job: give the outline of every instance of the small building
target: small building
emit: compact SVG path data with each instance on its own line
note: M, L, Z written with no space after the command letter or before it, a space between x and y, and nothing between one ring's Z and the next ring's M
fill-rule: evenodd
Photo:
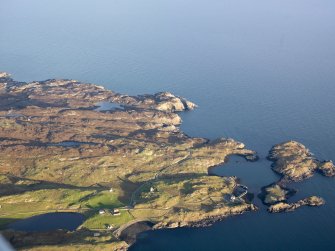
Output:
M112 213L113 216L117 216L121 215L120 210L118 209L114 209L113 208Z
M93 235L94 237L98 237L102 234L98 233L94 233Z
M114 191L113 188L110 188L109 192L113 192Z
M155 190L154 187L151 187L150 189L150 193L151 191L152 193L156 191Z
M106 213L104 209L100 209L99 212L100 216L101 215Z
M236 196L232 194L227 194L224 196L224 200L227 202L232 202L236 201Z
M107 224L105 225L106 229L110 230L114 228L114 226L112 225Z

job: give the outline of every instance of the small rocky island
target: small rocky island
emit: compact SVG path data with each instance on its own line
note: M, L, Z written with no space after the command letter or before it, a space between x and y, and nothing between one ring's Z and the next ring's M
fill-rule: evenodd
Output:
M269 154L268 159L274 162L273 166L273 170L281 175L283 180L296 182L304 180L313 176L315 172L319 172L325 176L331 177L335 175L335 169L334 165L332 161L320 161L314 157L308 149L302 144L298 142L294 141L290 141L280 144L276 145L271 149Z
M227 200L240 185L236 177L220 177L207 175L209 168L223 164L229 155L240 155L252 161L257 159L255 151L246 149L244 144L231 139L223 138L212 141L202 138L191 138L179 130L181 119L178 112L195 109L196 104L167 92L150 95L130 96L114 92L97 85L83 83L73 80L57 80L53 79L28 83L14 81L8 73L0 73L0 225L3 234L16 248L34 250L56 247L66 250L94 249L105 250L126 250L135 240L138 232L150 229L190 226L207 226L228 216L256 210L256 206L241 197L237 200ZM46 232L24 232L7 229L9 223L50 212L74 212L83 214L86 220L74 231L58 230Z
M312 196L293 203L287 203L287 200L294 195L297 191L287 187L291 183L298 182L304 180L313 176L315 172L318 172L325 176L330 177L335 176L335 167L332 161L321 161L315 158L307 148L301 143L294 141L289 141L274 146L270 151L268 157L269 160L273 161L272 169L282 177L277 182L265 187L263 187L262 192L259 196L263 201L263 203L269 206L268 211L272 213L293 211L302 206L320 206L325 203L324 199L316 196Z
M293 211L302 206L320 206L324 204L325 202L322 198L315 196L310 196L310 197L300 200L294 203L286 203L282 202L271 205L268 209L268 211L272 213L285 212Z

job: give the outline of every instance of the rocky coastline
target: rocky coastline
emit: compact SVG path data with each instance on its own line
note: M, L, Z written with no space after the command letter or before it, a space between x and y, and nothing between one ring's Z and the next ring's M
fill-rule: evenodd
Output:
M74 234L62 231L61 235L67 237L59 239L57 232L49 233L50 238L46 238L43 234L4 230L4 235L20 248L28 247L32 250L55 245L62 248L83 247L84 239L91 235L90 239L101 247L111 247L117 250L124 250L135 241L137 233L149 229L185 227L199 227L208 226L227 217L257 210L257 207L245 199L233 202L225 199L227 195L233 194L237 182L235 177L217 177L208 175L209 168L225 163L229 155L241 155L251 162L258 159L256 152L246 148L244 144L232 139L222 138L211 141L201 138L192 138L180 131L181 118L178 112L195 109L196 105L186 99L167 92L135 96L116 93L98 85L82 83L75 80L57 80L53 79L28 83L14 81L8 73L0 73L0 206L0 216L8 218L0 226L5 229L6 223L15 220L17 216L25 217L43 212L67 211L82 212L87 219ZM97 109L101 103L111 104L109 109ZM117 209L120 216L114 216L109 213L99 214ZM151 223L138 225L138 221Z
M219 177L210 174L210 169L226 163L232 155L243 156L247 161L256 162L259 158L256 152L247 148L244 143L228 138L208 139L191 137L182 132L179 127L182 122L179 112L196 109L196 105L190 101L169 92L132 96L111 91L99 85L83 83L75 80L59 80L53 79L28 83L14 81L9 74L0 72L0 228L7 239L11 240L13 245L23 250L41 250L52 247L74 250L97 247L107 250L127 250L136 240L138 234L144 231L167 228L192 227L207 227L228 217L258 210L246 194L237 200L234 193L237 187L243 186L237 177ZM335 176L335 168L332 161L317 160L304 145L294 140L274 145L267 158L273 162L272 170L281 176L277 181L263 187L258 195L271 213L291 212L302 206L322 206L325 202L321 197L313 196L291 203L287 200L299 192L289 186L309 178L316 173L329 177ZM23 232L6 229L7 224L16 220L45 212L81 212L87 220L75 231L52 231L47 233ZM100 109L102 104L107 104L106 108Z

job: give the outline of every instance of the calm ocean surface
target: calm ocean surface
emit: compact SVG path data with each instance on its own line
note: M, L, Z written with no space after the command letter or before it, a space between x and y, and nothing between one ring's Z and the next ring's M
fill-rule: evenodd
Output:
M79 0L20 0L0 0L0 70L12 73L15 79L25 81L53 78L68 78L100 84L119 92L134 94L150 93L167 90L188 98L200 106L196 111L184 113L182 129L189 135L213 138L224 136L234 138L243 142L250 148L258 151L261 158L259 162L249 163L234 158L225 166L215 170L222 175L236 175L257 194L261 187L274 181L278 178L270 169L270 163L265 158L272 145L291 139L299 140L307 146L321 159L335 159L335 2L331 0L179 0L101 0L97 1ZM143 233L132 251L147 250L256 250L267 251L286 250L335 250L335 179L316 176L305 182L293 185L300 190L293 200L309 195L320 195L327 200L326 206L319 208L302 208L293 213L269 215L256 197L255 202L260 207L260 211L228 219L209 228L165 230Z

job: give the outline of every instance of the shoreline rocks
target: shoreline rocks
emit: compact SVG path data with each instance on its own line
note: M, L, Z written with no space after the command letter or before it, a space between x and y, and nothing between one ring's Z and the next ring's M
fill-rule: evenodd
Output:
M120 229L116 230L114 233L115 236L121 240L126 242L128 245L132 245L136 242L137 238L137 236L143 232L147 231L152 230L154 223L144 220L142 221L138 221L131 223L133 224L128 224Z
M191 110L196 109L197 105L183 98L176 96L169 92L159 92L154 95L155 100L159 103L156 107L157 110L164 111L180 111Z
M121 94L108 90L101 86L93 84L79 82L75 80L59 79L51 79L43 81L36 81L28 83L14 81L11 77L11 75L5 72L0 72L0 93L12 95L15 97L25 98L26 103L21 100L22 106L25 106L33 104L43 105L45 107L54 107L56 102L62 106L76 108L94 108L97 102L111 102L119 104L131 109L143 109L160 111L170 113L172 113L195 109L197 105L190 101L182 97L177 96L169 92L161 92L154 94L149 94L133 96ZM6 108L5 103L0 102L2 109ZM10 109L13 104L12 102L6 109Z
M318 171L323 175L328 177L332 177L335 176L335 167L332 161L331 160L329 161L324 161L319 164Z
M325 203L324 199L320 197L315 196L311 196L311 197L306 198L298 201L294 203L288 203L280 202L276 204L272 205L268 208L268 212L273 213L289 212L294 211L298 208L303 206L307 206L316 207L324 205Z

